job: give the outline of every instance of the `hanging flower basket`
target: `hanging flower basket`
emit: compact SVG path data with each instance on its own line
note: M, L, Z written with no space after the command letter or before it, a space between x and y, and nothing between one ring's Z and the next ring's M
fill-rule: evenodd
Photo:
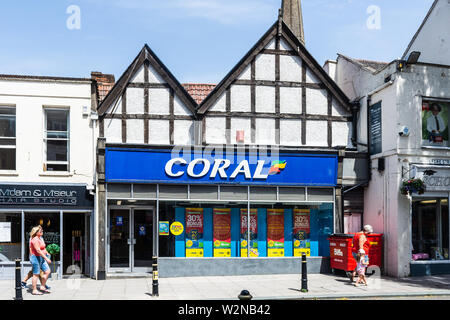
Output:
M420 179L409 179L403 181L402 185L400 190L403 195L412 195L413 193L422 194L425 192L425 183Z

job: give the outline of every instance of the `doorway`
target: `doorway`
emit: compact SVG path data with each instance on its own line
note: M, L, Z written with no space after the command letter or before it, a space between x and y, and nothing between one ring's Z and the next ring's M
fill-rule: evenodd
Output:
M109 272L131 272L135 273L144 272L150 272L152 269L153 243L154 213L154 208L126 208L121 207L117 208L110 208L108 218L108 233L109 237L108 246Z
M63 246L63 275L80 274L89 276L90 274L90 228L91 227L89 214L81 213L63 212Z

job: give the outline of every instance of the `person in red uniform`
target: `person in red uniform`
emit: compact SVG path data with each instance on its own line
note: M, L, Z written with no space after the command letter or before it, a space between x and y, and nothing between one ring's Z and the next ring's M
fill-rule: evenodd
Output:
M373 229L371 225L364 225L363 230L355 234L353 238L352 255L356 262L357 262L357 256L358 252L364 252L368 260L368 258L370 243L366 236L371 233L373 233ZM356 267L351 274L350 277L350 281L353 282L353 280L356 275Z

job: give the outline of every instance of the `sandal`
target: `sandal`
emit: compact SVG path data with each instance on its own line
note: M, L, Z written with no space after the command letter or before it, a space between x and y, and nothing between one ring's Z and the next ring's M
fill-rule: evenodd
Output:
M43 295L43 293L38 291L35 293L33 292L30 294L35 295Z
M51 292L47 289L43 289L45 290L39 289L44 293L50 294Z

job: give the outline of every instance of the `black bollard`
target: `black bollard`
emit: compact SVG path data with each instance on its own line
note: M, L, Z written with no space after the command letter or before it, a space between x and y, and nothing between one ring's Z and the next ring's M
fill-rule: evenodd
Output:
M153 270L152 275L153 273L152 292L152 296L159 296L158 287L158 276L157 261L157 257L154 256L153 259L153 265L152 263Z
M23 300L22 294L21 277L21 261L20 259L16 259L15 262L15 278L16 282L15 291L15 296L14 300Z
M301 283L302 287L301 288L301 292L308 292L307 279L307 264L306 253L302 253L302 278Z

